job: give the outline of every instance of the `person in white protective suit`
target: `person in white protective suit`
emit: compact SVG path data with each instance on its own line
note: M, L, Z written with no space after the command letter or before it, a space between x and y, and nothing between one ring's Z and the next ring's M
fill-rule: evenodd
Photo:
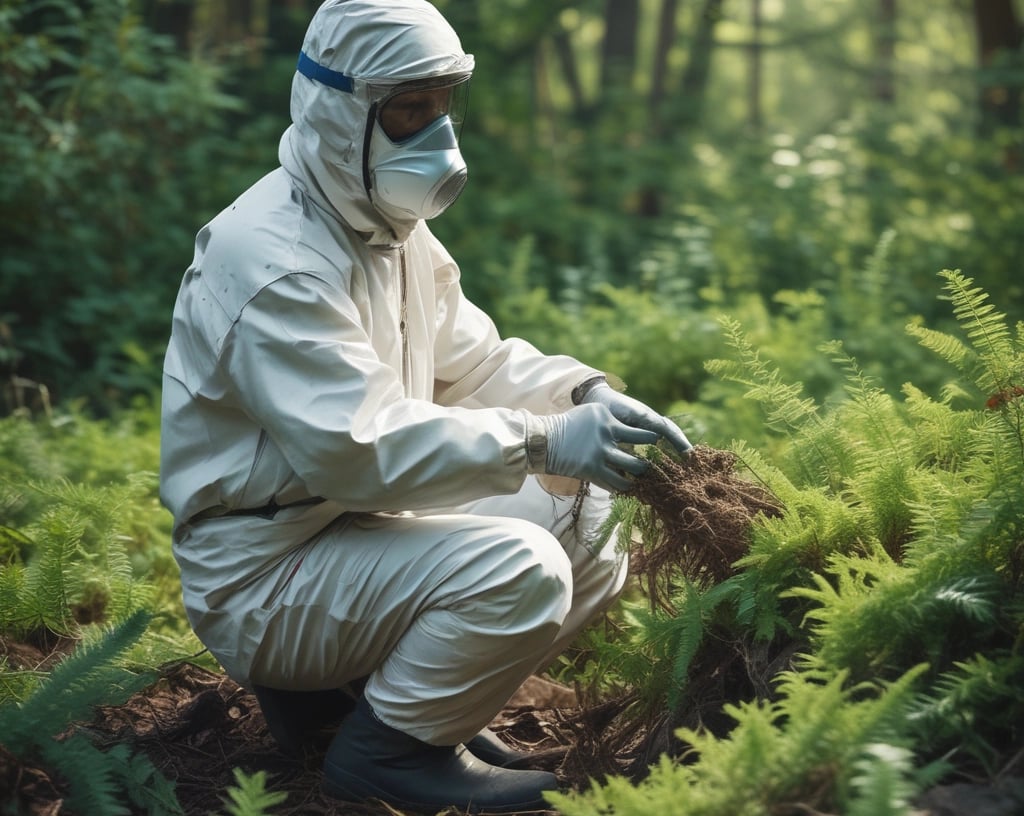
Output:
M543 668L622 591L627 565L613 544L595 545L614 493L647 465L629 446L665 440L683 453L691 446L677 425L609 386L602 373L566 356L546 356L521 339L501 339L490 319L462 295L457 265L424 223L452 203L467 179L456 136L474 62L442 15L424 0L327 0L316 13L306 34L291 91L291 124L280 141L280 164L201 229L177 299L163 376L161 497L174 516L173 544L190 624L233 679L256 690L273 734L286 749L302 750L306 727L345 715L325 754L324 789L334 797L356 801L378 798L398 807L437 808L452 805L474 812L509 812L544 807L543 791L557 787L552 773L506 767L518 757L485 728L528 675Z

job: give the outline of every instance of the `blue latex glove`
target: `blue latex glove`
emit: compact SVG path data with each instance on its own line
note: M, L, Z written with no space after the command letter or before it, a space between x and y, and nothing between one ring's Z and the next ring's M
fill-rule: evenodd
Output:
M657 413L641 402L617 391L604 382L600 382L590 387L581 399L581 404L600 404L605 406L615 418L626 425L651 431L668 441L681 455L692 451L692 446L685 435L673 422Z
M653 444L660 438L657 432L625 424L614 417L607 407L598 403L578 405L562 414L539 417L545 426L547 442L545 473L592 482L610 491L625 492L631 487L630 479L624 474L640 475L649 466L648 462L621 448L620 445Z

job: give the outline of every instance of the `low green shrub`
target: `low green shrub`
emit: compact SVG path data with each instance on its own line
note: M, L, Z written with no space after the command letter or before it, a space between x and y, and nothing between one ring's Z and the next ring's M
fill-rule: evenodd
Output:
M793 803L830 812L905 814L922 769L939 772L943 756L974 773L997 774L1019 749L1024 712L1020 635L1024 622L1024 396L1024 323L1011 328L970 278L947 270L941 275L963 338L911 323L907 330L948 365L949 380L936 400L912 384L903 387L901 400L878 385L836 341L820 348L844 373L846 398L824 406L783 377L732 321L725 329L736 358L709 362L711 372L743 387L743 398L761 406L768 430L782 440L768 456L737 440L732 447L749 472L773 492L785 510L780 516L758 518L750 527L748 552L725 581L695 584L679 573L664 583L676 587L669 604L645 608L640 598L626 606L616 638L590 638L589 682L636 695L643 717L663 710L669 725L698 720L721 700L754 694L756 702L725 708L736 722L729 735L692 726L676 732L686 748L682 764L665 758L638 787L615 778L580 797L556 800L565 814L698 813L768 814ZM620 497L615 517L626 524L621 536L657 523L649 508ZM851 729L867 699L880 706L879 731ZM770 683L756 676L787 657L791 669ZM880 697L867 689L890 688Z

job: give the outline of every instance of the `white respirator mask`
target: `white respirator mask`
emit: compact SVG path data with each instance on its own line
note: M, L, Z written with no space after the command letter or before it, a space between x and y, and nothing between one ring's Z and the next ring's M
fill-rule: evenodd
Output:
M456 74L404 83L388 89L370 108L364 158L364 179L372 204L384 214L400 220L435 218L452 204L467 183L468 171L458 146L458 134L467 106L469 71Z
M389 138L378 119L373 126L368 152L367 165L371 201L383 214L402 219L430 219L439 215L455 201L467 182L468 170L459 148L454 123L449 115L442 115L411 136L396 142Z

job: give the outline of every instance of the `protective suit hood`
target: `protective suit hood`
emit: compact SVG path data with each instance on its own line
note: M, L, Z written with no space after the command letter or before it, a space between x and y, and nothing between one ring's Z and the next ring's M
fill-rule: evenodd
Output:
M285 132L278 147L281 164L320 205L334 210L346 224L362 234L371 245L396 245L404 242L419 220L382 214L371 202L364 182L366 145L371 133L370 108L390 89L405 82L471 73L474 59L463 51L456 32L430 3L420 0L326 0L315 13L305 36L301 52L318 64L351 80L351 91L343 91L297 72L293 78L290 105L292 124Z

